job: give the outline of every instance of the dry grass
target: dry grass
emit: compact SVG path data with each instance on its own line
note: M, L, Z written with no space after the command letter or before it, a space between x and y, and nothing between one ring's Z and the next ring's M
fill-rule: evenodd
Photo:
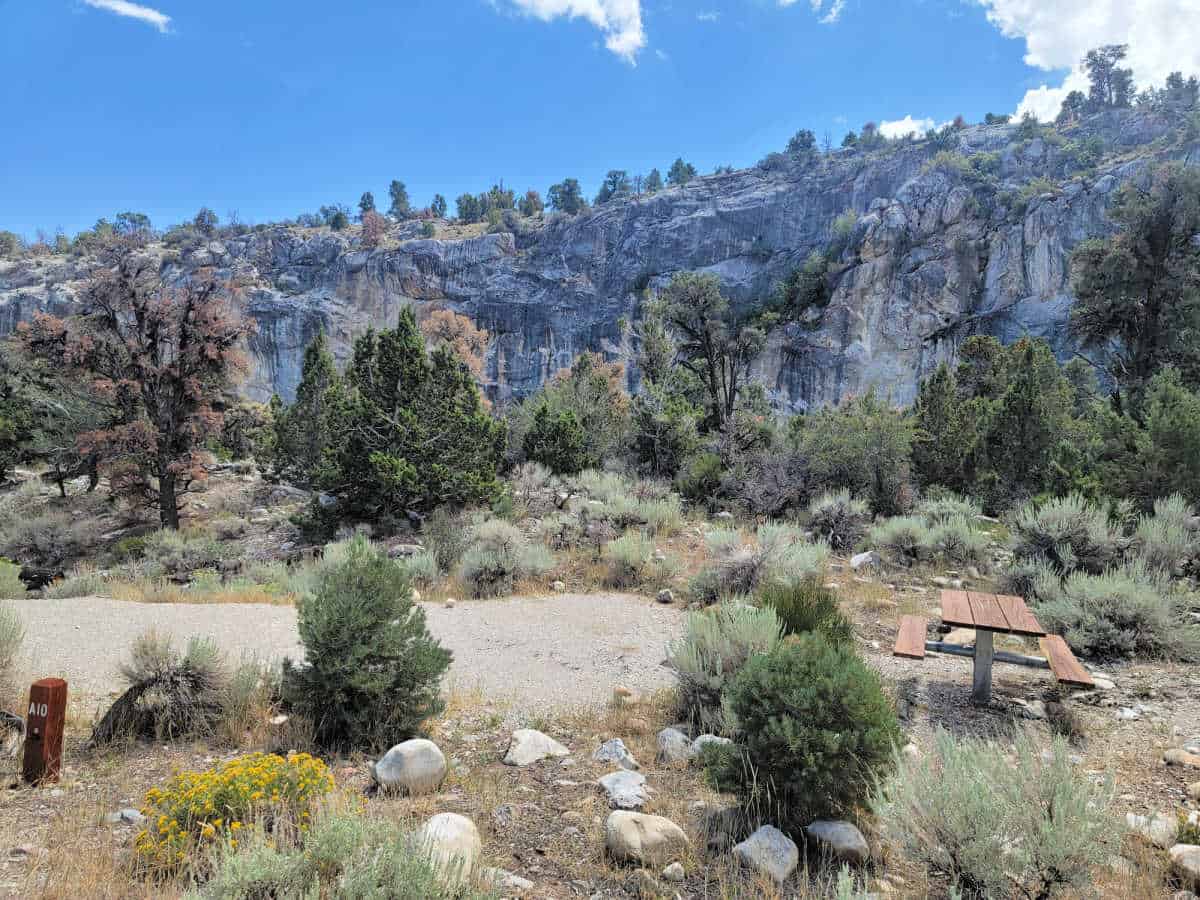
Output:
M245 604L293 605L297 599L295 594L269 589L261 585L239 584L209 588L200 588L177 584L164 579L120 581L112 582L109 592L113 599L140 603Z

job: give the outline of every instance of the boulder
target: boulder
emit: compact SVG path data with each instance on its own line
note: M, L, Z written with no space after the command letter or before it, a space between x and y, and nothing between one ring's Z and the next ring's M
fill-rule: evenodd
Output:
M539 731L532 729L518 729L512 733L509 747L504 760L504 764L522 767L527 766L540 760L552 757L564 757L569 755L569 751L565 746Z
M769 825L763 825L744 841L735 845L733 849L734 856L744 865L761 874L767 875L777 883L783 883L797 868L799 860L798 847L788 836L778 829Z
M604 742L592 755L593 761L613 763L626 770L638 770L640 766L621 738L614 738Z
M530 891L535 887L534 882L501 868L488 868L483 871L481 880L486 884L503 891L520 893Z
M447 771L446 757L434 742L424 739L410 739L394 746L378 761L371 766L372 775L381 788L413 796L435 793L444 781Z
M1195 891L1200 891L1200 846L1195 845L1177 844L1169 849L1172 870L1176 878L1182 883L1185 888Z
M1187 787L1187 794L1190 799L1194 801L1200 802L1200 781L1199 781L1192 784Z
M416 843L425 849L434 865L446 880L454 883L463 882L470 878L478 864L482 853L482 842L477 829L470 819L455 813L439 813L428 820L416 833Z
M678 862L674 862L664 868L661 874L663 879L669 882L678 883L684 881L686 875L685 870L682 864Z
M672 590L668 589L663 589L657 592L656 598L657 602L663 604L669 604L673 603L675 598Z
M1166 751L1163 756L1164 762L1169 765L1200 769L1200 755L1190 753L1186 750L1181 748L1174 748Z
M688 761L691 757L692 741L682 732L677 729L669 727L661 730L657 736L657 759L659 763L678 763Z
M596 783L605 793L610 806L615 809L640 809L649 799L645 777L639 773L622 769L599 778Z
M144 822L146 818L139 810L132 808L122 808L106 816L106 823L111 824L138 825Z
M824 851L828 852L839 861L856 865L864 865L869 859L870 849L864 836L852 823L842 821L817 820L805 827L805 832L809 839L815 842Z
M690 748L689 756L694 759L699 757L707 746L721 746L732 745L733 741L731 739L710 734L702 734L693 741Z
M689 844L687 836L679 826L665 817L626 811L615 811L609 815L605 827L605 846L610 857L619 862L630 862L643 864L664 862L684 850Z
M1163 849L1168 848L1174 844L1178 831L1178 822L1173 818L1161 812L1151 817L1143 816L1130 813L1126 814L1126 824L1130 830L1141 835L1154 845Z

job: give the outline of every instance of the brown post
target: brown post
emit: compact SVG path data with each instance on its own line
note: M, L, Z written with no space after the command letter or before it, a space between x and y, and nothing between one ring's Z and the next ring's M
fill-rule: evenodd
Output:
M45 678L36 682L31 686L26 728L23 765L23 778L25 782L33 784L58 781L60 772L67 697L67 682L59 678Z

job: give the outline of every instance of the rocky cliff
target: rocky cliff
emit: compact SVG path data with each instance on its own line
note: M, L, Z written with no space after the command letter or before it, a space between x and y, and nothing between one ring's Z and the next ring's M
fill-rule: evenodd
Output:
M1163 158L1200 161L1200 149L1169 136L1167 123L1133 113L1102 117L1071 133L1022 138L1017 126L975 126L959 132L952 147L928 141L898 141L874 152L842 151L806 160L775 155L755 168L695 179L684 187L606 205L574 217L554 215L516 222L511 231L447 240L417 238L415 224L396 227L381 250L361 249L356 229L341 233L279 225L165 251L169 274L179 278L198 266L214 266L248 284L239 301L258 324L246 394L263 401L276 391L287 399L297 386L303 347L320 328L328 332L338 357L346 358L353 337L369 326L388 326L405 304L437 304L465 313L493 335L486 371L491 394L499 399L527 394L584 349L632 362L636 344L632 329L646 295L682 269L714 272L735 304L750 309L814 251L829 251L841 215L833 296L826 307L775 328L755 371L779 408L797 411L875 386L898 402L911 401L920 379L971 334L989 333L1009 342L1024 334L1046 337L1064 359L1076 351L1064 329L1071 302L1068 259L1074 245L1112 229L1105 212L1117 188ZM50 255L0 264L0 335L39 309L70 312L90 261ZM1098 159L1081 150L1087 137L1101 137L1104 155ZM629 365L630 388L637 389L637 367Z

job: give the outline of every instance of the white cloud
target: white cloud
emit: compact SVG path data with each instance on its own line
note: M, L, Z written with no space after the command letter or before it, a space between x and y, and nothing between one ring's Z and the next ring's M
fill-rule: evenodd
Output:
M606 48L631 64L635 64L637 53L647 44L641 16L640 0L512 0L515 6L530 15L547 22L560 17L585 19L601 31L604 36Z
M923 118L915 119L910 115L906 115L903 119L895 120L885 120L880 122L878 130L881 135L889 139L897 139L913 133L923 135L928 129L936 127L933 118Z
M171 17L155 9L125 0L82 0L86 5L111 12L117 15L130 18L144 22L156 28L159 32L166 33L169 29Z
M1025 40L1027 65L1049 71L1070 70L1063 82L1057 86L1044 84L1027 92L1017 108L1018 115L1030 110L1042 120L1055 117L1066 94L1072 89L1086 89L1087 80L1078 63L1088 50L1105 44L1120 43L1130 45L1126 65L1133 69L1135 82L1140 86L1160 85L1171 71L1179 70L1187 74L1200 73L1200 4L1193 0L1054 0L974 0L986 10L987 17L1005 36Z
M814 14L820 15L819 21L823 24L833 24L837 22L848 0L809 0L809 4ZM777 0L778 6L787 8L793 5L799 0Z
M719 11L711 10L713 11L704 11L697 13L696 17L699 22L714 23L720 19L720 15Z

